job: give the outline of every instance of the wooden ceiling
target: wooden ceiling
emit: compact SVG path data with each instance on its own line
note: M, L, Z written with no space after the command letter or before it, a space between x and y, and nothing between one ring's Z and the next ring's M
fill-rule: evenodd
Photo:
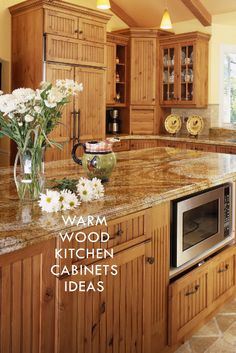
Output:
M210 26L212 15L236 11L236 0L164 0L111 0L112 11L122 19L127 25L132 26L152 27L156 27L160 25L161 20L165 5L167 3L171 18L173 23L189 20L196 18L205 26Z

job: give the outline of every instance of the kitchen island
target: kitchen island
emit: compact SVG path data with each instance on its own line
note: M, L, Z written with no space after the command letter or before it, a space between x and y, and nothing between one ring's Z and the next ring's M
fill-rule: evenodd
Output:
M117 155L118 163L109 183L105 184L105 196L103 200L84 203L74 211L52 214L43 214L36 203L22 203L17 200L11 169L0 169L0 225L1 309L0 328L2 337L0 351L16 353L18 347L23 347L23 352L94 353L136 351L142 353L158 353L171 350L198 325L223 303L234 295L236 286L235 263L236 252L234 245L215 255L201 267L192 269L182 277L171 283L169 278L170 238L170 201L217 185L236 180L236 156L168 148L156 148L137 151L123 152ZM55 249L78 249L77 242L62 241L59 233L82 231L88 233L95 232L99 234L105 232L109 234L108 243L95 245L86 242L82 245L91 250L99 247L114 250L114 258L95 259L91 256L83 260L78 260L74 255L70 258L55 258ZM70 160L53 162L45 166L47 182L50 187L53 178L78 178L83 175L82 169ZM97 264L104 266L115 264L119 270L117 276L100 274L52 275L51 268L56 264L61 271L65 266L71 270L75 266L92 266ZM82 280L96 285L101 280L104 284L104 292L65 291L67 282L78 282ZM84 216L85 225L65 225L61 216ZM87 227L86 220L88 216L106 216L107 224ZM216 280L214 276L225 263L229 264L226 271L221 271L223 278ZM187 296L183 293L190 292L198 285L200 289Z

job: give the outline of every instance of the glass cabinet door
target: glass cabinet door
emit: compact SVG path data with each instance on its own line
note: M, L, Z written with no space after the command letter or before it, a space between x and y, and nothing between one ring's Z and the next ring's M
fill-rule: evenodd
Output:
M163 48L162 49L162 101L172 101L176 100L176 81L175 83L176 77L176 54L176 48L174 47L165 47Z
M181 66L180 75L180 92L179 97L180 101L184 103L193 101L193 97L194 91L193 89L194 85L194 45L190 44L192 45L182 45L180 48L180 68Z

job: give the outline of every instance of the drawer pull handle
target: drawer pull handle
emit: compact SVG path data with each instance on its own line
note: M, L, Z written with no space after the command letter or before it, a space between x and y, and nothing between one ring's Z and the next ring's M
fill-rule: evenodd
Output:
M154 257L153 257L148 257L147 260L148 263L152 265L153 263L154 265L155 259Z
M123 230L119 229L116 234L117 236L121 236L124 232Z
M197 293L197 292L200 287L200 285L196 285L194 289L195 290L190 291L185 294L187 296L193 295L193 294Z
M220 269L219 268L218 273L222 273L226 272L229 268L229 264L227 264L226 263L225 268Z

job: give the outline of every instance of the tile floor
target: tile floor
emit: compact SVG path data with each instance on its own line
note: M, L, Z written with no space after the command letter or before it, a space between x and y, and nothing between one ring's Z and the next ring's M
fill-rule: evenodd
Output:
M190 340L186 341L175 353L236 353L236 297L233 301L225 305L216 315L216 316L200 329L192 336Z

